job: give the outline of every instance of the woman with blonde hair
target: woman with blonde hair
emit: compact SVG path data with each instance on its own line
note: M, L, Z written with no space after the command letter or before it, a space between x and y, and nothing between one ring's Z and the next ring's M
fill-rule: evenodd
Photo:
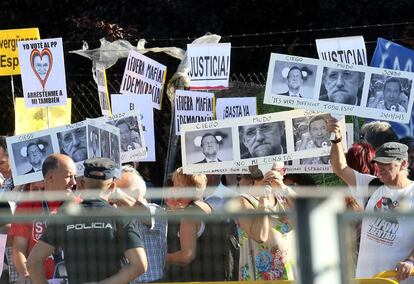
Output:
M239 209L248 212L258 213L259 212L264 214L257 214L252 217L247 216L238 219L240 248L239 277L239 281L274 280L294 280L294 275L293 264L295 259L294 244L294 234L292 224L284 213L292 206L291 198L297 194L282 182L285 171L283 163L279 164L277 163L264 176L256 177L253 175L243 175L240 180L239 184L247 187L237 200Z
M178 168L174 173L172 179L173 187L166 189L166 203L170 210L180 213L190 214L194 213L195 217L182 217L178 223L173 220L169 223L167 244L168 250L166 258L166 279L170 282L209 281L213 281L224 280L225 274L221 260L222 258L221 252L213 250L213 245L219 241L215 237L217 233L214 231L215 227L196 216L212 213L212 209L207 203L202 200L204 191L207 184L207 175L199 174L188 175L183 173L182 168Z

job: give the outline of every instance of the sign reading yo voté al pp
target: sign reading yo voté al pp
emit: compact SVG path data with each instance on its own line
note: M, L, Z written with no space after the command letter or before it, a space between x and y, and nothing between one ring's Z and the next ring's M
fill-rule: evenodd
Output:
M23 94L25 99L26 107L43 107L61 105L66 105L67 94L64 62L62 38L47 39L31 41L21 41L18 43L19 53L19 59L21 66L21 73L23 89Z
M0 30L0 76L16 75L21 73L18 55L18 50L17 43L20 41L33 40L40 39L39 31L38 28L28 28L26 29L18 29L4 30Z

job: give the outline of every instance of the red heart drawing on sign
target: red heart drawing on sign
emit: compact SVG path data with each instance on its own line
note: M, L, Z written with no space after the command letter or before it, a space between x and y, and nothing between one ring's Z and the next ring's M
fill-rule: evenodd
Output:
M48 48L44 48L41 52L36 48L31 52L30 56L30 60L31 66L36 76L40 82L44 91L45 85L51 71L53 63L53 57L51 52Z

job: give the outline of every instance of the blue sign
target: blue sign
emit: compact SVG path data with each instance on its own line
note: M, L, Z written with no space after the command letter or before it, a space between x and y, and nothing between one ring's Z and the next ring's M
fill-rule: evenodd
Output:
M414 70L413 66L414 58L414 50L412 50L400 45L382 38L377 38L377 45L372 58L370 66L411 72ZM400 138L407 136L414 136L414 108L413 110L409 124L403 124L394 122L390 122L394 131L398 136Z

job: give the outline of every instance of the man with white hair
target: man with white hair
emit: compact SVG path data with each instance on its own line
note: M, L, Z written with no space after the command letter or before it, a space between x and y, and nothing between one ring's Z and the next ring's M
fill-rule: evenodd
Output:
M148 260L148 268L146 272L130 283L155 282L162 281L165 262L165 258L167 251L167 218L155 218L157 217L151 219L150 225L140 219L133 220L135 221L144 241L145 249ZM116 180L116 186L131 197L135 198L135 204L132 205L128 202L131 206L144 206L151 211L151 215L156 214L164 213L164 209L155 203L150 203L145 199L146 189L146 183L136 169L128 165L122 167L122 173L121 178Z

